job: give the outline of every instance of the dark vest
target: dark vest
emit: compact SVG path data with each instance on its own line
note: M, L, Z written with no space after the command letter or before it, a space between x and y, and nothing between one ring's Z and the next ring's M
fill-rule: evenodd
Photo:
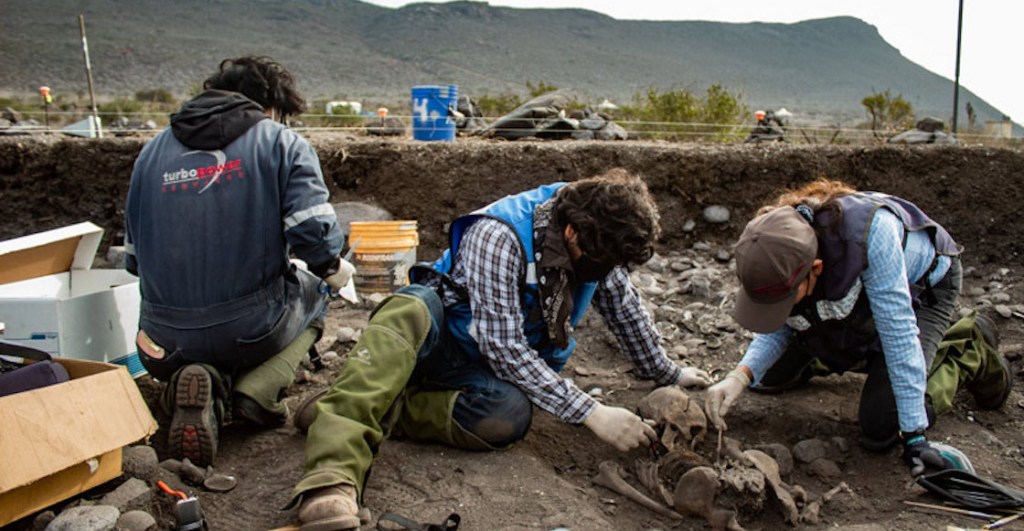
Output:
M842 214L841 223L837 225L836 214L826 209L815 215L814 226L819 235L819 255L823 262L823 272L816 284L815 290L795 307L787 323L797 332L797 339L835 371L842 372L849 369L865 358L868 352L882 350L866 293L861 282L861 276L867 265L867 239L872 221L878 209L884 208L896 215L903 225L905 235L917 231L926 231L936 251L936 256L958 256L961 250L945 229L931 219L912 203L896 197L870 192L862 192L838 198Z

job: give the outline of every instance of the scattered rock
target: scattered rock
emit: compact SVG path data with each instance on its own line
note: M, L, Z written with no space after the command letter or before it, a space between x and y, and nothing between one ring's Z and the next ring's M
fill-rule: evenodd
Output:
M148 531L156 528L157 523L154 517L145 511L138 510L134 510L121 515L116 522L115 531Z
M46 531L109 531L114 529L120 514L116 507L102 505L72 507L62 512L46 527Z
M842 475L842 473L838 466L833 461L823 458L819 458L812 461L808 467L808 474L819 478L826 482L830 482Z
M1009 294L1004 292L998 292L992 294L990 298L993 303L1005 303L1010 302L1011 298Z
M146 482L140 479L132 477L107 494L99 501L101 505L114 507L120 512L141 509L147 506L152 498L152 492Z
M726 250L722 249L717 251L715 255L715 260L719 262L724 263L728 262L731 258L731 254Z
M178 476L180 473L182 463L180 460L171 458L173 459L167 459L159 463L160 467Z
M143 479L148 481L154 473L159 464L157 455L155 449L150 446L144 445L136 445L124 449L122 456L122 468L124 475L131 477Z
M39 513L33 520L33 531L44 531L47 527L56 517L56 513L50 509Z
M180 471L180 475L182 479L194 485L201 485L205 481L207 474L206 470L192 463L188 458L184 458L181 463Z
M728 222L730 218L730 212L728 208L718 205L713 205L705 208L702 212L703 218L708 222L714 224L719 224Z
M710 251L712 247L708 243L702 241L696 242L692 245L692 249L699 251Z
M380 293L372 293L363 297L364 305L365 307L370 309L375 308L379 304L385 299L387 298L387 295Z
M829 439L832 444L840 453L845 454L850 451L850 443L845 437L836 436Z
M214 492L228 492L234 489L237 484L237 479L233 476L222 474L211 474L203 481L203 487L207 490Z
M1008 319L1013 318L1013 313L1010 307L1005 305L999 304L994 307L996 312L1002 317Z
M983 296L987 293L983 288L977 287L972 287L968 289L967 294L973 297L978 297Z
M797 443L792 450L793 457L798 461L802 463L810 463L827 455L828 450L825 442L819 439L807 439Z
M682 231L687 233L691 232L695 229L696 225L696 221L692 219L688 219L682 226Z
M353 328L345 326L341 327L337 330L337 341L343 343L354 342L357 331Z
M125 262L126 250L124 246L109 246L106 257L107 261L115 268L124 268Z

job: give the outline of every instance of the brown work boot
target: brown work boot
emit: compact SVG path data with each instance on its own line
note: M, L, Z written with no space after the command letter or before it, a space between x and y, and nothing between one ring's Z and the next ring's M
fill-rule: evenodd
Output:
M171 383L174 387L172 420L168 432L168 448L176 458L187 458L199 466L212 465L217 451L219 425L213 378L207 370L198 364L192 364L180 369Z
M316 418L318 410L316 406L321 398L325 396L330 388L325 388L314 393L302 401L297 407L292 419L293 425L300 431L304 433L307 432L312 423Z
M999 334L994 322L988 316L977 314L975 322L976 327L980 330L987 347L975 347L984 354L981 366L975 376L967 386L979 408L991 410L998 409L1005 403L1009 396L1013 382L1013 374L1004 357L1000 354L998 349L1000 341Z
M355 489L353 486L343 484L317 489L304 493L302 502L299 508L298 517L300 524L300 531L341 531L358 529L361 523Z

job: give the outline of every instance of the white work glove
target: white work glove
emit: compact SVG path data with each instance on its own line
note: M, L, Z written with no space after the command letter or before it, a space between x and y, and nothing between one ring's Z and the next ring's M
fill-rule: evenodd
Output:
M727 426L723 419L731 407L750 384L751 380L743 370L735 369L729 373L723 380L712 386L707 390L705 408L709 421L720 431L727 430Z
M331 294L336 294L350 282L356 271L355 266L343 258L340 258L337 272L323 279L325 283L329 286Z
M713 382L709 374L702 370L692 367L683 367L681 376L677 383L679 387L684 388L695 387L703 389L711 385Z
M657 434L652 426L637 415L626 409L598 404L584 422L584 423L597 437L621 451L627 451L636 447L649 444L657 438Z

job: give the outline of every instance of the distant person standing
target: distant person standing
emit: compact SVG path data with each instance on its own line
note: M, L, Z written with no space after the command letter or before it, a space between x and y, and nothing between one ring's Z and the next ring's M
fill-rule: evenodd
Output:
M286 118L306 109L289 70L267 57L244 57L225 60L203 84L204 91L187 102L171 118L170 127L145 145L134 166L126 206L127 269L139 277L142 299L137 343L142 363L156 379L168 383L161 404L171 418L168 446L177 457L187 457L201 466L214 462L220 428L228 411L260 427L282 426L288 413L279 395L294 379L296 367L320 335L326 307L325 284L335 291L346 284L355 269L339 257L343 242L317 157L308 142L282 124ZM288 260L290 251L309 265L309 272L299 269Z

